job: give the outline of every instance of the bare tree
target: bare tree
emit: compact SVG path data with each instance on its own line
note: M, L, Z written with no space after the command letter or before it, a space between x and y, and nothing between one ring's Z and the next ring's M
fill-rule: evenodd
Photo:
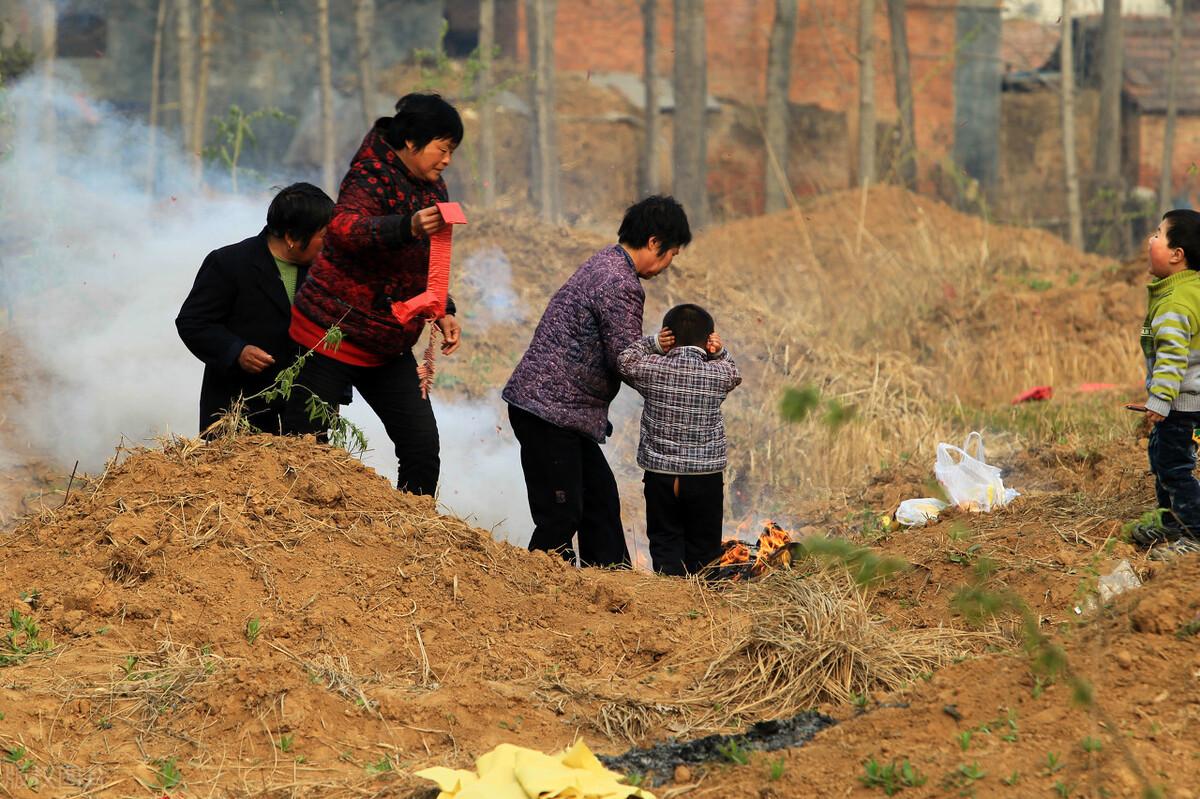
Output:
M57 57L57 4L52 0L43 0L40 7L42 41L41 45L42 73L44 101L42 129L43 143L47 144L47 162L45 166L50 173L57 169L57 149L56 145L57 133L56 105L54 101L55 85L55 69Z
M1171 198L1175 129L1178 107L1178 91L1184 17L1184 0L1174 0L1172 11L1172 33L1167 82L1167 104L1163 138L1163 147L1158 196L1159 211L1164 213L1171 208Z
M374 91L375 81L371 56L371 33L374 22L374 0L356 0L354 13L356 58L358 67L362 106L365 123L368 127L375 121Z
M673 158L672 169L675 197L684 205L692 225L697 228L704 227L708 222L706 105L707 96L705 18L703 0L674 0L674 42L675 48L673 78L675 101L673 128Z
M1123 80L1123 35L1121 13L1121 0L1104 0L1101 28L1100 71L1100 97L1095 164L1095 171L1106 188L1116 189L1121 181L1121 96Z
M208 86L211 66L213 9L212 0L200 0L200 59L197 80L196 103L192 119L191 139L193 151L193 167L195 179L199 182L202 178L202 155L204 144L204 134L207 111Z
M789 97L791 78L791 53L796 31L797 17L797 0L776 0L776 12L769 39L766 91L765 138L768 159L765 186L765 211L770 212L784 210L792 193L787 173L788 153L790 148L789 125Z
M151 94L148 114L147 173L147 191L152 193L156 183L157 169L157 147L158 119L161 101L161 69L163 42L166 23L168 0L159 0L157 12L154 36L151 72Z
M1075 140L1074 95L1074 64L1071 13L1071 0L1063 0L1061 56L1062 92L1062 125L1064 156L1064 166L1069 232L1069 240L1072 246L1081 249L1083 245L1082 218Z
M317 0L319 80L322 156L322 174L323 188L332 195L336 192L335 179L335 153L333 107L332 64L329 19L329 0Z
M534 203L542 220L556 223L560 215L560 169L556 136L555 102L554 26L558 0L529 0L529 46L533 76L534 134L531 138L533 175L532 191Z
M917 178L917 169L913 99L906 19L906 0L887 0L888 13L894 76L895 100L899 115L900 129L898 152L898 170L904 185L915 190Z
M874 0L861 0L859 7L858 54L859 70L858 177L861 185L869 185L875 181L876 137L874 46Z
M190 153L193 148L191 137L193 126L192 121L195 108L195 47L192 23L192 0L176 0L176 31L178 54L178 72L181 138L185 149Z
M495 0L480 0L479 41L478 45L480 64L478 79L479 110L480 118L479 171L481 186L481 205L486 208L493 208L496 200L495 137L495 107L492 95L494 80L493 58L495 49Z
M658 49L657 0L643 0L641 6L643 21L643 77L645 101L643 117L643 130L644 136L640 167L640 194L645 197L659 192L659 156L658 145L661 134L661 120L657 70Z

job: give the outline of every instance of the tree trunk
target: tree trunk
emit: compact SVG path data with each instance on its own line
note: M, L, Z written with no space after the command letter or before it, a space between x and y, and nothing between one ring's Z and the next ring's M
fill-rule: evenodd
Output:
M317 0L318 26L320 115L321 123L322 180L324 190L332 196L336 195L335 176L335 152L333 106L332 63L330 35L329 0Z
M375 81L371 56L371 33L374 23L374 0L355 0L354 20L355 24L355 42L362 106L366 126L371 126L375 120Z
M675 100L673 131L673 161L672 168L675 198L684 205L693 228L703 228L708 222L706 106L707 95L704 0L674 0L674 42L675 48L673 77Z
M1123 36L1121 14L1121 0L1104 0L1103 11L1100 56L1100 101L1095 160L1096 174L1106 188L1117 189L1121 183L1121 97L1123 78Z
M492 95L494 80L493 59L495 51L495 0L480 0L479 45L480 68L478 82L479 109L480 119L479 172L481 187L481 203L484 208L493 208L496 200L495 137L495 108Z
M151 74L151 93L148 116L147 173L147 191L153 193L157 178L157 151L158 118L161 101L161 71L162 51L166 20L168 0L159 0L154 36Z
M1171 209L1172 203L1171 193L1172 185L1174 143L1178 105L1178 91L1184 17L1184 0L1175 0L1172 12L1172 33L1167 82L1167 105L1163 139L1163 147L1158 198L1159 209L1162 214Z
M644 136L640 167L640 195L645 197L659 192L659 153L658 146L661 135L661 118L657 71L658 49L657 0L643 0L641 6L643 21L643 77L645 101L643 117L643 128Z
M192 120L192 128L191 139L193 151L193 165L194 177L198 183L202 180L205 121L207 117L207 105L208 87L211 63L213 9L211 0L200 0L200 57L197 81L196 102Z
M895 100L899 115L900 131L897 159L898 171L904 185L915 191L917 183L917 166L913 101L910 63L906 23L906 0L887 0L888 14L894 75Z
M875 90L874 17L875 0L861 0L859 7L858 51L859 71L858 176L860 185L867 186L876 180L876 119L874 94Z
M1074 96L1074 64L1071 15L1071 0L1063 0L1061 58L1062 90L1062 122L1065 181L1070 244L1079 249L1083 248L1082 219L1075 141Z
M192 152L191 136L193 128L192 122L195 105L195 63L194 40L192 24L191 0L176 0L176 31L178 51L178 72L181 138L185 152Z
M57 4L52 0L44 0L41 4L41 27L42 41L41 45L43 90L43 119L42 142L46 147L46 170L52 174L57 170L57 114L55 70L57 55Z
M765 187L765 209L768 213L785 209L792 194L787 172L789 146L789 94L791 78L791 53L796 31L798 0L776 0L776 15L770 32L767 68L765 138L767 153L767 163Z
M556 137L555 97L554 31L557 0L530 0L528 8L530 13L530 52L533 69L533 81L534 134L532 138L534 175L533 198L541 220L556 223L560 217L559 161Z

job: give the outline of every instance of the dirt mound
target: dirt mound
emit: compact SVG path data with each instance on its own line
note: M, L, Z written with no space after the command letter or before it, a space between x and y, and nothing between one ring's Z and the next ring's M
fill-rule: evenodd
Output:
M1092 701L1080 707L1073 699L1073 689L1065 679L1043 680L1031 671L1029 657L1018 654L992 655L948 667L896 694L868 698L861 714L847 718L803 747L780 755L754 754L745 768L728 767L714 772L706 786L727 797L880 795L884 784L882 776L868 786L871 760L882 767L909 762L913 779L905 784L897 773L890 783L908 797L959 795L1159 796L1192 797L1195 711L1200 705L1200 685L1194 675L1200 660L1196 631L1200 626L1200 602L1193 589L1200 576L1200 558L1187 558L1173 564L1141 588L1121 598L1092 623L1061 628L1067 664L1091 687ZM1147 795L1147 786L1162 792Z
M582 733L602 752L732 722L733 714L696 695L708 665L725 646L715 630L731 634L748 622L736 608L694 583L628 572L580 571L558 559L499 544L457 519L438 515L431 500L396 492L386 480L342 452L302 439L257 437L208 443L178 438L158 450L132 450L58 509L45 509L0 538L5 555L0 603L13 610L14 637L0 643L12 679L0 692L0 746L27 750L33 776L58 791L70 784L102 796L134 791L133 779L169 788L164 763L181 770L189 791L235 789L252 783L267 793L365 785L382 773L433 763L461 765L502 741L555 750Z

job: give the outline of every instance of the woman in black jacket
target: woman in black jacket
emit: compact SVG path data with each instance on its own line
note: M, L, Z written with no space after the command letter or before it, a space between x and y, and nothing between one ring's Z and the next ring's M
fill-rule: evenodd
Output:
M176 320L177 331L187 348L205 364L200 400L200 431L202 436L240 396L250 397L271 384L280 371L294 362L299 350L288 334L292 306L297 288L304 280L309 266L320 251L333 209L333 200L319 188L306 182L282 188L269 205L266 228L258 235L213 251L206 257ZM282 404L270 405L260 400L249 400L244 412L252 425L261 431L280 433Z

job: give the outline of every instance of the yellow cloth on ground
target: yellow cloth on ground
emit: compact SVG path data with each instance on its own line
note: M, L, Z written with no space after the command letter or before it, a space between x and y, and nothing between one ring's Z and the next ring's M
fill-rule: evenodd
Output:
M636 787L619 783L621 776L606 769L580 739L568 750L553 756L510 744L502 744L477 759L475 772L438 767L425 769L415 774L437 784L440 790L438 799L655 799L653 795Z

